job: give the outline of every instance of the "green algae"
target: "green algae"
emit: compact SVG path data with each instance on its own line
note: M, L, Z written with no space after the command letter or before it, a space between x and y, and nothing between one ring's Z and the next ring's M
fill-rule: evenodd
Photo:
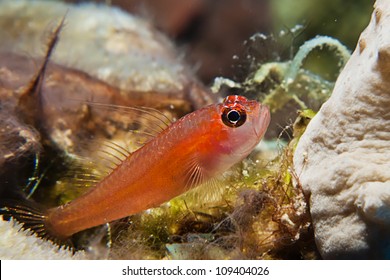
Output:
M285 107L288 102L292 100L296 102L301 109L314 108L318 109L321 104L327 100L333 88L333 83L310 71L303 68L304 62L314 49L327 47L339 59L338 66L341 69L349 59L350 53L345 46L341 44L338 40L325 36L317 36L301 45L297 53L290 61L278 62L271 62L261 65L257 71L244 82L245 87L262 84L268 79L278 80L281 83L275 85L265 97L263 103L269 105L273 113Z

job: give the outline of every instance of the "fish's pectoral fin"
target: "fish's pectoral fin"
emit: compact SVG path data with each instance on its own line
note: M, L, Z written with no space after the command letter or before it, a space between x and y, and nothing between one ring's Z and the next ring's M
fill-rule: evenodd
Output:
M206 173L199 161L199 159L195 153L191 158L189 158L184 167L185 185L185 191L188 191L198 186L204 182L205 182L207 178Z
M207 203L213 201L219 200L221 198L223 191L223 186L222 182L220 178L216 176L210 178L209 174L201 164L199 159L195 154L192 158L187 161L187 165L185 167L185 188L187 192L182 196L189 201L196 201L198 205L201 203Z
M183 194L180 198L185 200L187 204L190 208L203 208L204 205L210 205L217 201L220 201L224 193L224 186L223 181L219 178L216 177L209 179L204 182L196 187Z

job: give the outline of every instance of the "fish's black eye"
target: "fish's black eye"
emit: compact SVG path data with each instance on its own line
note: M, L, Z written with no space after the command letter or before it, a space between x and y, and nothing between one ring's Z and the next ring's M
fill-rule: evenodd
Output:
M226 125L230 127L238 127L245 123L246 119L246 115L245 111L241 110L232 109L228 108L225 108L222 114L222 120L224 123Z

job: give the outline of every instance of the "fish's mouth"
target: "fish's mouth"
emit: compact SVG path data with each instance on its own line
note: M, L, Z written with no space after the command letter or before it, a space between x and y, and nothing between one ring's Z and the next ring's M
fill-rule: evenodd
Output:
M255 122L254 129L256 136L260 139L263 137L269 125L271 117L270 116L270 111L268 107L268 106L260 104L259 108L259 112L257 116L257 120Z

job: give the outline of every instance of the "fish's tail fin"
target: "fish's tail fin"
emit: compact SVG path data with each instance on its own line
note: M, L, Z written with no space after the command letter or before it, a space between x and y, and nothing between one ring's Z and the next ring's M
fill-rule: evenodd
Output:
M66 248L73 249L74 247L71 240L63 240L51 234L50 230L47 225L47 210L39 204L29 200L20 201L12 200L2 200L0 203L0 216L2 216L4 220L8 221L12 219L15 220L21 224L23 229L28 230L36 234L36 236L42 239L52 241L60 247L64 247Z

